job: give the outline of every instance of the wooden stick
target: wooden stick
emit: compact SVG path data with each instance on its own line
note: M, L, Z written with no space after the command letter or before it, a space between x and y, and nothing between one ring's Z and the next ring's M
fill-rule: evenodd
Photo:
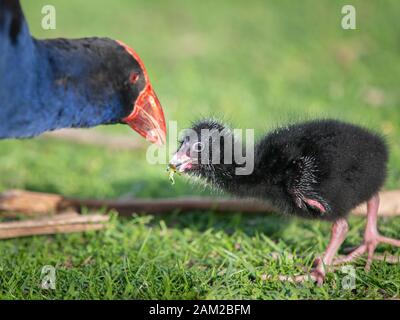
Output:
M130 215L135 212L156 214L177 211L183 212L194 211L214 210L218 212L266 213L275 211L272 207L266 203L253 200L243 199L199 198L201 197L179 198L152 199L116 200L105 200L83 199L68 198L58 195L17 190L10 190L0 195L0 209L3 213L2 216L11 217L16 215L16 213L21 213L33 216L40 216L45 214L62 212L66 210L71 210L80 212L81 208L85 207L92 210L104 209L117 211L121 215ZM380 193L381 200L381 204L379 212L379 216L395 216L400 215L400 190L386 191ZM367 208L363 205L354 209L352 213L359 216L364 216Z
M104 209L117 211L121 215L130 215L136 212L143 212L156 214L175 211L216 210L225 212L240 211L257 213L271 211L271 207L264 203L251 200L242 200L203 198L194 197L186 198L148 199L122 200L105 200L65 198L59 195L18 190L9 190L0 195L0 209L5 217L13 217L17 215L16 213L22 213L31 216L40 216L67 210L81 211L82 206L92 210Z
M46 226L60 225L89 223L98 223L108 221L109 217L105 215L95 214L85 215L81 215L77 213L71 214L60 214L56 216L37 219L31 220L27 220L6 222L0 223L0 231L5 230L17 228L32 228Z
M18 229L2 230L0 233L0 239L7 239L19 237L23 237L35 235L42 235L62 233L68 233L89 231L93 231L102 229L106 226L103 224L88 224L84 223L82 224L78 224L59 226L59 225L36 227L34 228Z
M23 213L27 216L39 216L44 214L55 213L59 211L58 208L59 204L63 201L63 197L59 195L43 193L32 192L20 190L10 190L0 194L0 211L6 212L2 216L15 216L15 212L19 213ZM11 211L10 215L6 214Z
M80 231L97 230L101 229L106 226L103 222L109 221L109 216L97 214L89 215L80 215L76 213L64 213L56 216L24 221L17 221L0 223L0 239L4 239L18 237L59 233L82 232Z

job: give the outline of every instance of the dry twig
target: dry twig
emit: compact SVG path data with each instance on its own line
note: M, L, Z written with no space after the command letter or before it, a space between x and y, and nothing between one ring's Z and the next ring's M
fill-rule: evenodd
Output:
M97 214L87 215L81 215L75 212L71 213L64 213L50 217L43 217L34 220L16 221L0 223L0 239L3 239L19 237L35 235L39 235L59 233L66 233L77 232L101 229L105 227L105 222L109 220L109 216Z
M272 207L266 203L247 199L238 199L204 198L195 197L185 198L147 199L117 200L107 200L85 199L68 198L58 195L52 194L31 192L19 190L10 190L0 195L0 212L3 212L2 216L12 217L17 213L21 213L32 216L38 216L61 212L68 210L80 212L81 208L85 207L91 210L107 209L116 211L121 215L130 215L135 212L139 212L155 214L177 211L183 212L194 211L214 210L218 212L266 213L275 211ZM380 194L381 199L380 216L395 216L400 215L400 190L386 191ZM366 214L365 204L354 209L352 213L355 215L362 216Z

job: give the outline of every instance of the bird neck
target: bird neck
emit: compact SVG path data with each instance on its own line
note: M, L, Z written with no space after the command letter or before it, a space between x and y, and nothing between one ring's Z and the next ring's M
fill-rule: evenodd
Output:
M246 148L242 148L242 144L237 144L233 141L231 150L233 154L228 156L226 161L225 155L221 155L220 164L211 165L211 169L207 166L207 171L209 175L209 182L230 193L237 193L234 191L239 191L246 188L250 184L254 183L254 156L246 153ZM239 154L236 150L240 150Z
M102 62L84 54L78 55L69 54L68 42L66 39L64 51L60 47L54 48L52 40L37 40L31 37L28 27L18 2L12 1L0 0L0 100L0 138L28 137L37 135L48 130L71 127L91 127L101 124L118 123L126 114L119 96L114 92L105 92L100 89L93 93L93 80L85 76L85 63L90 64L93 71L93 64Z
M279 188L277 181L276 183L274 173L270 170L268 161L260 160L260 154L264 153L263 147L258 142L254 147L254 151L251 156L246 155L246 161L237 161L235 157L233 159L232 164L222 164L214 167L214 173L210 179L213 184L228 192L239 196L256 197L261 195L265 198L267 194L274 194L278 192Z

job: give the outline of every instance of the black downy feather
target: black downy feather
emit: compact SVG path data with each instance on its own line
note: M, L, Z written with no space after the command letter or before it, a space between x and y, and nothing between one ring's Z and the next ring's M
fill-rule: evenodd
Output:
M364 128L335 120L315 120L284 127L269 133L256 143L254 155L254 171L248 175L235 175L236 164L224 164L223 139L218 143L214 141L202 141L210 151L210 158L213 150L220 149L220 164L199 164L187 172L202 177L208 182L236 196L258 198L269 202L282 213L309 218L332 220L344 217L356 206L368 200L379 191L385 181L388 150L385 141L378 135ZM222 124L215 120L203 120L194 124L192 129L200 135L201 129L217 130L227 136L233 133ZM317 202L319 206L311 205L309 200Z

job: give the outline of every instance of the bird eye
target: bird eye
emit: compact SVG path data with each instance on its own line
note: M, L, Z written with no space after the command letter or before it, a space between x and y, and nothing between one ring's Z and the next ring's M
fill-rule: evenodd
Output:
M192 150L196 152L200 152L204 150L204 144L200 142L197 142L193 144L192 149Z
M135 84L139 78L140 74L137 72L132 72L130 75L129 80L130 84Z

